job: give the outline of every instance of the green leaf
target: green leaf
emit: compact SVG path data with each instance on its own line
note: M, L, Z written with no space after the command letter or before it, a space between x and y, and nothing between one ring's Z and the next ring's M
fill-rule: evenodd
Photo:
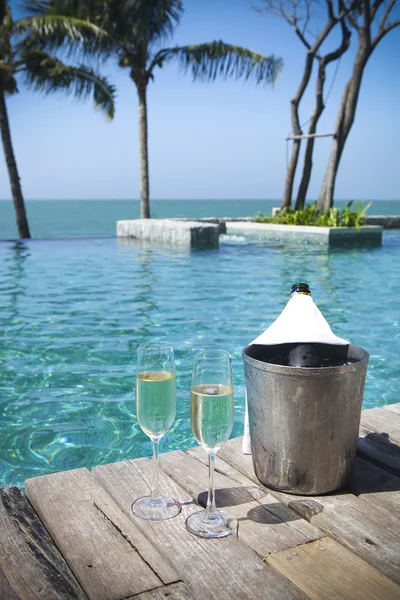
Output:
M268 57L243 47L227 44L221 41L212 41L214 42L164 49L155 56L152 67L162 65L163 61L173 57L177 58L181 67L185 72L190 71L194 80L213 81L220 76L224 78L232 77L248 79L252 78L258 83L274 83L283 67L283 60L272 55Z
M47 2L40 0L26 0L26 7L40 15L63 17L71 20L83 21L98 29L93 39L89 30L85 34L83 44L87 44L86 34L92 38L86 47L86 51L90 53L96 52L109 55L111 48L123 54L135 54L147 56L148 47L153 44L158 44L163 40L169 37L178 23L182 12L182 0L52 0ZM74 42L77 38L76 32L67 31L64 42ZM82 27L77 22L76 27Z
M39 15L22 19L17 22L15 28L17 33L23 36L23 48L41 48L53 53L63 47L68 47L71 55L80 55L100 53L106 59L115 49L115 44L106 32L95 24L79 18L61 15Z
M106 115L108 119L112 119L115 112L115 88L105 78L100 76L91 69L83 65L73 66L66 65L60 60L40 50L26 52L23 56L23 67L22 72L25 77L26 83L34 89L48 93L63 91L74 94L76 98L85 98L92 94L95 106L100 108Z
M365 223L365 214L371 205L371 201L366 205L362 201L358 206L351 201L340 211L335 207L331 208L328 215L320 214L317 211L317 204L306 205L302 210L294 210L291 206L280 211L273 217L266 217L260 211L255 218L255 222L294 225L307 225L337 227L355 227L359 230L361 225Z

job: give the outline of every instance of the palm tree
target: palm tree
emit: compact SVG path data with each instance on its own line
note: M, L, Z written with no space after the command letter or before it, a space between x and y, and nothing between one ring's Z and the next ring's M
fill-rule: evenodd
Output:
M31 238L17 165L13 148L5 96L18 93L17 78L21 77L26 84L33 89L48 93L61 90L74 93L76 97L85 97L93 93L94 101L106 114L110 120L114 114L114 102L115 88L85 65L70 66L38 47L32 34L32 28L35 29L35 15L19 20L13 21L7 0L0 0L0 129L5 157L9 175L19 237ZM55 17L40 18L42 27L45 21L51 23L51 28L55 29L57 25Z
M176 58L185 71L190 70L194 79L213 80L217 77L255 78L257 83L264 82L273 83L282 68L282 60L273 56L266 57L258 53L220 41L180 47L161 47L164 40L170 36L178 23L183 10L181 0L30 0L45 14L58 15L57 31L37 22L36 32L40 39L47 40L47 47L54 49L65 44L85 56L107 59L114 56L120 67L128 69L130 77L137 89L139 104L140 195L141 199L141 218L150 218L147 98L147 88L149 81L154 79L155 71L171 59ZM66 17L64 35L60 35L62 20L61 14ZM81 26L82 18L88 23L84 31Z

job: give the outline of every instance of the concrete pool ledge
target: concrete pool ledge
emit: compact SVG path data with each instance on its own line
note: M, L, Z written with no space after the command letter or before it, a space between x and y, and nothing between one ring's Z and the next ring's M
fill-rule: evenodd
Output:
M219 235L223 233L232 234L237 234L265 240L274 240L300 243L305 242L311 242L326 245L382 245L383 226L365 225L358 230L354 227L319 227L256 223L249 220L221 220L215 219L205 220L155 219L146 219L124 220L117 221L117 238L129 240L135 239L152 243L163 244L179 248L212 248L217 249L219 245Z
M141 219L117 221L117 237L133 238L142 240L151 241L183 248L219 248L219 240L220 226L216 223L203 223L196 221L181 221L169 219L155 219Z
M358 230L354 227L327 227L305 226L270 224L251 222L232 222L228 221L226 224L226 234L241 234L259 238L259 239L291 241L300 242L312 242L329 245L355 244L368 245L381 245L383 226L364 225Z

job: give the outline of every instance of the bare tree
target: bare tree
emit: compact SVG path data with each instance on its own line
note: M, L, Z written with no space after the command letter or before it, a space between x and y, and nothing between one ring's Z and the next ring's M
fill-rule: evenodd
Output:
M281 208L291 207L292 201L294 181L298 164L302 140L304 136L299 115L300 104L304 94L311 80L314 62L318 62L318 72L316 84L316 95L315 106L309 122L302 178L297 196L296 209L303 208L312 170L312 159L315 135L319 119L325 107L323 96L326 74L326 66L333 61L338 60L349 47L351 33L345 21L345 17L355 2L348 6L344 5L344 0L323 0L324 7L321 11L321 3L317 0L264 0L264 11L273 16L277 16L284 19L293 29L295 33L306 49L305 64L301 81L297 90L291 101L291 117L293 146L286 176L284 193ZM340 24L341 28L341 38L339 46L325 55L321 54L321 47L327 40L333 29ZM316 17L324 23L318 34L314 36L310 31L310 21L315 21Z
M336 49L322 56L317 52L315 58L318 62L318 71L315 94L316 96L314 109L308 127L306 146L304 158L302 178L299 187L295 208L297 210L303 209L310 181L312 169L312 159L316 132L319 119L325 107L324 98L324 87L326 79L326 68L328 64L339 59L346 51L350 45L351 33L344 18L346 13L346 9L343 4L342 0L339 0L338 6L339 12L336 23L340 23L341 31L341 42ZM328 1L328 14L332 13L330 20L335 18L332 12L332 4Z
M372 2L368 0L359 0L356 10L351 12L348 17L348 21L358 34L358 49L354 60L352 74L346 85L342 95L335 126L331 154L320 193L317 207L320 212L328 213L330 208L333 204L335 184L339 166L345 144L354 121L364 70L371 55L383 38L391 31L400 25L400 18L390 21L390 17L398 0L376 0Z

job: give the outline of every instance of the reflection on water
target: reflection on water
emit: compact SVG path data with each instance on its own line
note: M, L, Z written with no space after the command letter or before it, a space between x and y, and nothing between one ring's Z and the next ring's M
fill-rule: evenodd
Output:
M130 248L140 251L141 250L145 250L156 251L158 250L176 255L180 255L185 256L189 255L193 251L189 248L184 246L175 246L171 244L165 243L158 241L152 241L144 239L140 239L129 237L117 237L116 242L118 246Z
M152 251L151 248L140 248L137 258L139 269L139 274L136 285L134 287L133 304L136 308L139 319L142 323L140 331L140 334L146 337L150 335L152 324L152 313L158 310L158 306L155 301L154 292L154 285L156 282L156 276L153 269Z
M21 239L17 241L11 243L10 248L4 259L5 265L8 269L10 299L9 305L10 311L10 318L16 320L18 317L18 297L27 293L24 287L24 267L25 261L30 257L30 250Z
M400 340L398 298L398 267L400 255L400 232L385 232L383 248L332 249L312 244L279 244L224 236L219 250L197 252L155 246L140 242L109 239L9 242L0 243L0 480L4 485L22 484L27 477L66 469L99 464L151 453L150 443L135 422L134 383L137 345L149 340L170 340L175 348L178 387L177 414L174 426L162 442L162 449L185 448L194 443L189 424L189 400L190 378L194 352L203 346L213 344L229 350L233 357L235 393L235 422L233 435L241 435L244 409L244 379L241 350L276 318L287 301L291 285L296 281L308 281L316 302L336 334L366 348L371 355L366 384L364 406L373 406L398 401L397 384L400 373Z

